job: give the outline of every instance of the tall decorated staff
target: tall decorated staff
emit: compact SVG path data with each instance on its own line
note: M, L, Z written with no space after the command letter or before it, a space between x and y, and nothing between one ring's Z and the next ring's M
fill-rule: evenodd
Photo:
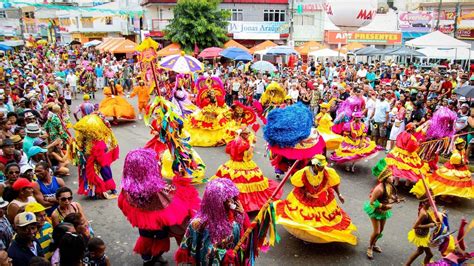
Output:
M140 52L139 57L140 64L142 71L142 75L150 84L150 94L155 90L158 95L160 94L159 87L160 82L157 73L157 61L156 63L157 55L156 51L159 47L159 44L149 37L137 46L136 50Z

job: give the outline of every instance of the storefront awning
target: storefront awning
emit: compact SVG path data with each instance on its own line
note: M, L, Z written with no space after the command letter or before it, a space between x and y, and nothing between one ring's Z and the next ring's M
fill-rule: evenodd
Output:
M403 40L409 40L414 39L425 35L429 32L402 32L402 36Z
M138 44L130 40L126 39L124 40L123 40L112 47L108 49L108 52L115 54L124 53L134 53L136 48Z

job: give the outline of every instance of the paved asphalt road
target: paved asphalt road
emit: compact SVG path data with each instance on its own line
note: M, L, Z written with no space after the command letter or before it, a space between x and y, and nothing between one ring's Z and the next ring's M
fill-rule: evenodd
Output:
M416 248L407 241L407 234L416 219L418 203L414 197L408 194L407 189L401 189L400 193L407 198L406 202L395 206L393 210L393 216L388 222L382 239L378 242L384 252L382 254L374 253L376 259L370 262L366 257L365 253L371 230L370 222L362 208L372 188L376 183L375 178L371 176L370 170L380 157L386 154L380 153L379 157L367 162L363 162L358 165L355 174L346 173L341 167L335 167L341 176L341 191L346 201L341 207L351 216L353 223L359 228L356 233L359 243L355 246L335 243L327 244L308 244L291 236L285 229L279 226L278 231L281 237L281 241L267 253L259 255L256 265L402 265ZM113 265L141 265L141 260L139 256L133 253L133 247L139 230L132 228L117 206L117 200L90 200L76 194L76 199L82 204L96 234L104 240L107 246L107 253ZM141 120L133 122L125 122L113 127L120 146L120 159L112 165L115 183L120 187L122 169L125 156L129 151L143 146L151 136ZM448 205L440 205L448 210L452 227L457 228L462 217L474 219L474 205L472 201L460 200ZM196 148L207 166L206 175L211 176L215 173L218 167L228 159L223 147L215 148ZM273 170L268 159L264 157L264 142L260 129L254 159L267 177L274 179ZM77 189L77 172L74 167L73 174L65 180L71 188ZM173 265L172 258L177 247L176 243L172 242L171 251L163 256ZM284 197L290 192L293 186L288 182L284 187ZM474 247L474 237L472 233L468 238L468 246ZM202 195L205 185L198 185L198 189ZM136 99L128 99L136 107ZM97 92L97 102L103 97ZM80 104L78 99L72 106ZM435 252L437 259L440 252ZM419 265L419 258L414 265Z

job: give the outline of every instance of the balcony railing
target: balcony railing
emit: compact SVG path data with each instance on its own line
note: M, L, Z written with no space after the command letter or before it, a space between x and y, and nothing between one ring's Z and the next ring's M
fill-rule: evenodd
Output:
M152 21L151 30L156 31L161 31L165 29L168 24L170 24L170 20L168 19L152 19Z

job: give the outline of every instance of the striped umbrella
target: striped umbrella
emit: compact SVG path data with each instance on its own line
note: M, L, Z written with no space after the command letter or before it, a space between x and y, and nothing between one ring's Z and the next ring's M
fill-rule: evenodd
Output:
M183 51L180 55L171 55L163 58L160 62L160 66L161 68L173 71L177 73L186 74L197 72L202 72L204 69L203 64L198 60L190 55L185 55Z

